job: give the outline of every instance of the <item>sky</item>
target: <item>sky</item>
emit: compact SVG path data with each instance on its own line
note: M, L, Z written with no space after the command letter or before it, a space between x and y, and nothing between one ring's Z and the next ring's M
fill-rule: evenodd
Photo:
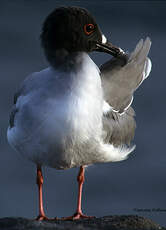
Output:
M166 136L165 132L166 126L166 105L165 101L166 95L166 77L165 73L166 59L166 29L165 25L166 19L166 2L162 1L91 1L81 0L83 1L31 0L0 0L0 67L1 71L0 78L0 188L0 217L11 216L18 216L30 218L36 217L38 211L36 177L36 168L34 164L29 162L11 148L7 142L6 133L9 115L13 101L13 96L20 84L27 75L33 72L42 70L48 66L40 46L39 37L42 23L46 16L55 8L63 5L80 6L88 9L95 17L101 29L107 38L114 44L129 52L133 50L139 39L149 36L153 42L149 56L152 61L152 71L149 77L134 94L134 100L132 105L136 112L137 127L134 142L137 147L133 154L125 161L117 163L98 164L88 167L86 171L86 179L83 194L83 209L87 215L103 216L106 215L131 214L145 216L165 226L165 222L166 208L166 159L165 146ZM49 168L44 168L44 204L47 215L52 217L56 216L60 217L70 215L75 211L77 192L77 183L76 178L78 169L73 169L62 171ZM97 65L101 65L111 57L107 54L93 53L91 56Z

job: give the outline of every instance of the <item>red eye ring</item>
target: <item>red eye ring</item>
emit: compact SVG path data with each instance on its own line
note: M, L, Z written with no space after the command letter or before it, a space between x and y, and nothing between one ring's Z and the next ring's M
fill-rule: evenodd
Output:
M86 35L91 35L89 34L93 33L94 29L94 25L92 24L88 24L84 25L84 31Z

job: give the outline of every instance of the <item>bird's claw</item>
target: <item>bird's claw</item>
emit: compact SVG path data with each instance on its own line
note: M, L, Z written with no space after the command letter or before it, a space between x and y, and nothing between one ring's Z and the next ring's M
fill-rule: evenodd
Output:
M57 217L53 218L47 218L49 217L39 215L36 219L38 221L51 221L58 220L58 218Z
M61 220L75 220L84 219L88 219L95 218L95 216L88 216L83 214L83 213L78 212L73 215L68 217L62 217Z

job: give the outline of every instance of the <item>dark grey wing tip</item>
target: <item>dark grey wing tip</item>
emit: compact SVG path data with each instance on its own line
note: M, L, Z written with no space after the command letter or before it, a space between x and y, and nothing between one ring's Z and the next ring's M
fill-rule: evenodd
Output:
M15 114L19 111L17 107L16 109L16 104L18 99L21 94L21 90L18 90L14 95L14 102L13 100L14 104L12 110L9 117L9 124L10 128L14 127L14 124Z
M9 125L11 129L12 127L13 129L14 125L15 116L18 111L18 108L17 110L16 106L14 106L10 114L9 121Z

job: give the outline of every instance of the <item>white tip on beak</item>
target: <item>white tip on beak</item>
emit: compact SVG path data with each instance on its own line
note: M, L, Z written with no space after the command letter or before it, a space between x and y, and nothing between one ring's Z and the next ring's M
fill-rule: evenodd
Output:
M125 54L125 52L120 48L119 47L120 53Z
M103 33L102 36L102 44L105 44L107 41L107 39L104 35Z

